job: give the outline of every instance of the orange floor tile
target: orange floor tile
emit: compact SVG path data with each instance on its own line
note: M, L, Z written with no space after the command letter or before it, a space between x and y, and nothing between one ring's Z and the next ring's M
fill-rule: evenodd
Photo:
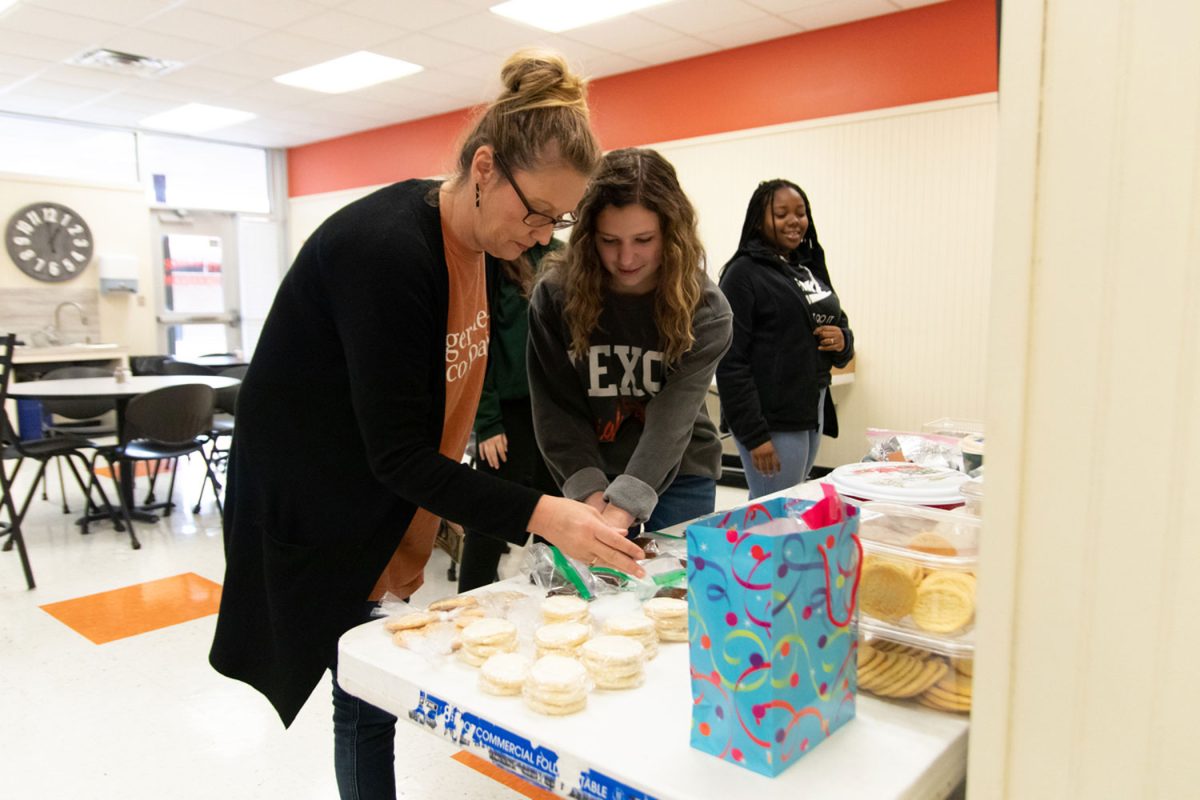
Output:
M193 573L184 574L41 606L40 608L94 643L101 644L125 638L214 614L218 609L222 586Z
M558 800L558 796L548 791L542 789L469 752L464 749L452 755L453 759L487 776L518 793L534 800Z

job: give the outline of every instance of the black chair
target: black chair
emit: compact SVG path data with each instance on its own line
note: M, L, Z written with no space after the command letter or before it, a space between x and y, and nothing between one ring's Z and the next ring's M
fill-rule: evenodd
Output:
M82 450L97 447L91 440L69 434L25 442L13 428L5 411L0 416L0 489L3 493L2 509L7 515L7 522L0 522L0 529L9 533L3 549L7 551L16 548L20 556L29 589L36 588L21 527L33 497L51 459L65 457L78 484L84 492L86 500L86 510L89 514L95 507L91 500L90 485L85 485L72 459L78 459L84 471L88 471L88 461ZM12 366L13 333L0 338L0 410L7 399ZM12 492L13 483L25 460L35 461L40 465L28 493L20 507L14 502ZM111 512L112 508L102 488L98 487L104 504ZM4 463L16 462L11 474Z
M225 368L219 372L219 376L235 378L240 382L234 386L217 389L215 396L213 428L211 433L212 445L208 453L208 461L214 473L226 467L230 451L229 447L221 448L220 437L233 437L235 424L235 409L240 383L248 369L247 365ZM199 496L192 513L199 513L205 484L202 480ZM220 489L219 481L214 484L214 488Z
M150 375L158 375L163 374L161 370L163 363L170 359L170 356L162 355L133 355L128 357L131 374L135 376Z
M134 480L135 474L117 476L116 461L137 462L177 461L181 457L203 450L212 428L214 389L203 384L187 384L159 389L132 398L126 408L122 438L117 446L98 448L92 462L92 483L98 483L95 474L96 461L102 456L108 464L115 481ZM136 536L125 497L118 487L122 513L130 533L131 545L135 550L141 546ZM166 502L162 506L170 513L175 477L173 470ZM208 461L204 459L208 479L216 486L216 480ZM217 502L219 512L224 515L218 493Z
M59 421L43 424L43 433L49 436L71 434L89 437L116 435L115 413L112 401L107 400L63 398L41 400L43 412L60 417ZM100 367L73 366L54 369L42 375L42 380L54 380L84 378L109 377L113 371ZM63 514L70 513L66 493L61 458L56 458L62 494ZM47 500L45 480L43 480L42 497Z

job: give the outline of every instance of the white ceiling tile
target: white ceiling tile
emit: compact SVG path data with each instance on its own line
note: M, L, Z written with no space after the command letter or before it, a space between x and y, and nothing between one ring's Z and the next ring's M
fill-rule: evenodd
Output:
M676 61L707 53L712 51L712 45L704 41L690 37L680 37L667 42L657 44L642 48L632 48L623 54L629 57L647 63L659 64Z
M398 103L386 103L363 99L348 94L326 99L318 104L322 114L331 115L340 118L354 116L369 120L376 125L392 121L399 117L397 110Z
M129 92L121 92L104 97L103 102L106 107L140 114L139 119L178 106L178 102L169 98L155 97Z
M46 97L40 94L24 91L22 86L0 95L0 110L13 113L26 114L41 116L56 116L73 105L58 99Z
M488 12L483 14L476 14L448 23L435 26L425 31L431 35L468 46L494 52L498 49L516 50L533 40L543 31L515 23Z
M376 46L373 51L383 55L403 59L430 69L484 55L485 51L430 36L424 33L410 33Z
M478 78L484 80L491 87L487 92L487 96L492 96L500 91L500 70L505 60L503 56L491 53L464 59L444 65L441 69L450 73L471 78Z
M55 65L58 61L32 58L0 51L0 71L7 73L26 75L34 75Z
M909 9L944 2L946 0L889 0L895 5L902 9Z
M344 46L280 31L276 31L253 39L245 43L241 48L248 52L281 60L300 66L306 66L320 63L348 54Z
M625 52L631 49L650 46L667 42L678 37L678 32L649 20L634 16L627 16L610 20L563 32L561 36L615 52Z
M781 16L809 30L822 28L896 12L895 7L885 0L829 0L823 3L799 10L785 13Z
M286 32L339 44L353 51L369 49L374 45L391 40L405 33L405 29L395 26L339 11L330 10L287 26Z
M314 92L283 84L268 79L253 84L237 91L237 97L243 100L246 104L264 106L270 108L288 108L307 105L313 102Z
M61 62L76 54L86 50L87 46L78 42L20 32L0 27L0 54L23 57L39 61Z
M56 64L41 72L40 76L46 79L69 84L110 91L127 89L137 85L141 78L100 68L78 66L67 64Z
M122 127L136 127L142 118L146 116L145 112L116 108L106 103L92 103L73 107L65 111L62 116L69 119L109 126Z
M615 53L598 53L582 62L580 69L586 75L591 78L597 78L636 70L647 67L649 63Z
M268 32L268 28L212 14L180 7L162 13L147 21L140 26L146 30L162 33L215 45L220 45L224 48L233 47L247 40Z
M173 61L187 62L212 52L212 46L199 41L141 29L129 28L105 39L102 43L104 47L132 54Z
M21 85L17 90L20 93L35 94L46 99L61 103L66 106L82 103L107 93L104 89L82 86L41 79L35 79Z
M5 30L41 36L84 44L95 42L119 31L119 26L87 17L22 4L13 8L3 15L2 25Z
M793 11L816 5L821 5L830 2L830 0L744 0L749 4L762 9L773 14L782 14Z
M427 0L352 0L339 8L343 12L357 15L400 27L410 31L419 31L455 20L471 14L471 10L451 2L431 2Z
M229 73L224 71L191 65L187 65L158 78L158 82L175 86L197 88L227 93L232 92L259 82L256 78Z
M364 97L384 101L424 99L431 95L442 94L477 94L487 87L487 82L476 78L471 78L441 71L425 71L363 89L354 94Z
M323 12L327 7L317 3L304 0L189 0L187 8L197 11L201 11L268 28L282 27Z
M31 5L122 25L136 24L150 16L176 4L178 0L105 0L94 2L81 2L81 0L24 0L24 4Z
M206 67L260 80L268 80L297 68L295 63L247 52L240 48L235 50L214 52L189 62L189 64Z
M727 49L795 34L803 31L802 27L782 18L773 16L697 33L696 37L711 42L723 49Z
M638 11L635 16L644 18L686 34L695 34L701 31L763 18L767 16L767 12L740 0L687 0L669 3Z

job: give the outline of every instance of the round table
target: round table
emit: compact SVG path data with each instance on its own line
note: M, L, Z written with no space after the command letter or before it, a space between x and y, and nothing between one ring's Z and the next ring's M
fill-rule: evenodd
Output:
M16 382L9 385L9 397L16 399L108 399L113 401L116 412L118 441L123 441L125 409L132 398L160 388L192 384L208 385L215 390L232 387L240 383L237 378L218 376L190 375L148 375L144 376L131 376L120 382L113 377L78 378ZM133 481L121 480L119 484L128 508L134 511ZM120 460L122 475L134 475L131 462ZM137 517L146 521L158 520L158 516L142 514ZM106 514L98 518L107 518Z

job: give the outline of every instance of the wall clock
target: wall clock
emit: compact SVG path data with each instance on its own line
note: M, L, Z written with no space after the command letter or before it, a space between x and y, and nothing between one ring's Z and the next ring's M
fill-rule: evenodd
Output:
M5 231L5 242L8 254L15 264L25 273L38 280L50 282L63 282L77 277L92 259L94 247L90 229L81 216L66 206L51 202L37 202L21 208L10 218Z

